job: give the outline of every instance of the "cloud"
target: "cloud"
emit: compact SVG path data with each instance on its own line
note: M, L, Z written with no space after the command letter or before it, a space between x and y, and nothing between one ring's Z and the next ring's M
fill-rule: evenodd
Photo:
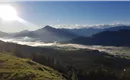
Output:
M119 22L118 23L116 22L117 23L107 24L95 24L91 25L87 24L62 24L50 25L51 26L55 28L62 28L69 29L73 29L86 28L107 28L111 27L125 25L129 25L127 24L123 24Z
M56 21L59 22L59 20Z

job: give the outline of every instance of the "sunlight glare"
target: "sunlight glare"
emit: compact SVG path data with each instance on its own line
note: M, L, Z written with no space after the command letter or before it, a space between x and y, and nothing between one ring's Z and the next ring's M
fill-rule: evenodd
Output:
M5 4L1 5L0 6L0 17L3 21L7 22L8 20L8 22L17 21L23 24L28 28L30 26L34 28L38 28L36 27L38 26L30 22L23 19L17 15L17 11L15 10L16 9L11 6L12 5Z
M17 12L12 6L8 5L0 5L0 17L2 20L9 21L18 20Z

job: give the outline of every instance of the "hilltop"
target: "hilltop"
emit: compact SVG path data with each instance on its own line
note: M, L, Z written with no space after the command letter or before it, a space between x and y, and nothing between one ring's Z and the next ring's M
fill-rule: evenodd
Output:
M19 58L15 56L14 56L10 53L6 54L8 53L0 53L0 80L64 80L66 79L62 77L61 74L53 69L43 65L41 65L31 60L27 59Z

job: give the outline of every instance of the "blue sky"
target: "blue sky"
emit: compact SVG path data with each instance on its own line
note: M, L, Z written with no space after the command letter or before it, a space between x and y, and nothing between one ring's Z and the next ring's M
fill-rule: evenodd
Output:
M130 1L111 1L53 1L43 1L39 2L33 1L32 2L28 1L29 2L13 2L8 4L11 4L17 11L19 16L25 20L30 22L39 26L41 25L54 24L90 24L109 24L118 22L123 23L127 23L127 25L130 21Z
M103 1L96 1L98 2L90 1L83 2L77 1L78 2L67 1L69 2L65 1L67 2L23 2L15 4L14 6L17 10L18 11L18 15L22 18L31 22L39 25L40 24L100 24L111 23L116 21L125 22L129 22L130 20L130 2L126 2L120 1L122 2L117 2L111 1L113 2Z

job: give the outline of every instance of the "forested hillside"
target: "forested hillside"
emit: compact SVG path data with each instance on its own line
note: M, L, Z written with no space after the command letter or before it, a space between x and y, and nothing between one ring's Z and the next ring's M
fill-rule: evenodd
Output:
M85 79L92 80L98 79L103 80L124 80L125 77L127 79L125 80L129 80L130 79L129 77L130 75L128 74L130 70L130 60L124 57L124 59L122 56L118 56L110 55L104 52L100 52L97 50L81 49L71 50L66 50L60 49L62 50L57 49L42 47L33 47L11 43L6 43L1 41L0 44L0 52L5 53L9 52L13 54L12 55L22 58L24 58L32 60L41 64L44 65L48 66L58 71L68 80L87 80Z

